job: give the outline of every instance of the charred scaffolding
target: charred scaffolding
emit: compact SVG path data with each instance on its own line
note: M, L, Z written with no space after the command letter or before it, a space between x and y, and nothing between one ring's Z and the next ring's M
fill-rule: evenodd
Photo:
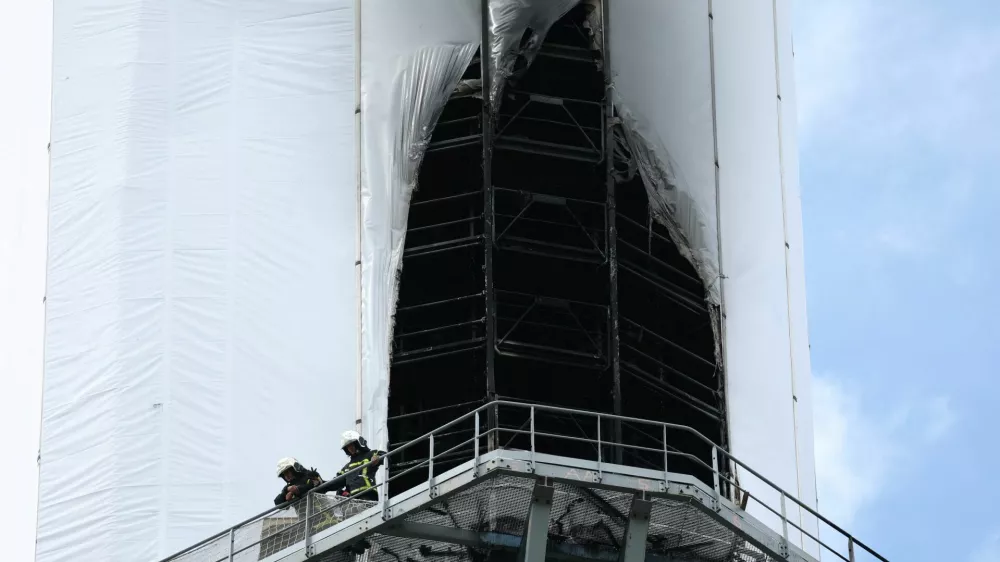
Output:
M587 24L593 4L579 4L552 26L532 61L520 55L496 105L480 92L491 91L490 60L477 55L440 117L421 168L418 185L411 202L395 320L389 401L390 447L411 440L486 401L501 398L660 420L692 427L725 447L726 443L724 380L717 359L713 322L702 281L651 212L646 189L630 163L627 144L616 122L604 70L608 48L594 49L594 34ZM683 435L651 435L627 423L582 424L571 416L548 414L536 419L536 432L594 438L599 431L603 441L656 449L665 438L671 448L710 463L704 448ZM482 447L527 448L525 413L499 409L483 420L483 431L496 429ZM633 466L662 468L662 454L609 444L601 453L604 459ZM563 440L546 443L542 436L538 450L567 457L593 452L594 445ZM472 446L455 447L464 437L454 436L454 443L439 437L436 452L456 448L435 464L456 464L472 458ZM671 469L709 480L711 475L695 460L680 458ZM413 449L391 468L395 472L422 463L429 450ZM521 45L526 48L535 37L529 28ZM490 44L488 21L483 21L484 44Z

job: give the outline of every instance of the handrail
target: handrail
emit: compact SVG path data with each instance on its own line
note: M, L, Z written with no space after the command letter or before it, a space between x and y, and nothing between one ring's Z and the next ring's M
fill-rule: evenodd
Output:
M479 438L506 433L530 436L531 459L536 456L535 437L597 443L599 470L602 463L600 450L602 446L630 448L652 452L663 452L664 475L668 475L667 466L669 456L687 458L711 471L716 502L721 498L721 482L729 484L749 497L753 497L768 511L781 518L783 543L787 549L789 524L807 537L846 562L855 562L855 549L860 548L882 562L889 561L846 531L693 428L687 426L638 418L535 403L527 403L501 399L489 402L380 456L377 461L365 463L309 491L304 499L292 500L264 511L166 558L162 562L173 561L223 538L229 538L230 558L234 550L232 537L237 530L303 502L310 506L312 496L333 490L334 484L342 485L344 479L373 465L385 464L387 477L378 485L382 512L387 516L389 483L422 467L428 467L428 482L434 483L434 460L472 444L474 458L479 459ZM660 449L601 440L600 427L603 420L618 421L661 427L664 440ZM555 413L596 419L598 426L597 440L537 431L535 422L536 412ZM847 556L837 551L790 519L786 511L786 498L844 537L847 542ZM722 473L720 469L720 453L723 460L728 460L742 468L780 495L780 511L770 506ZM481 432L479 427L480 413L502 407L520 408L529 412L530 430L504 428L499 426ZM690 453L669 450L666 440L667 430L676 430L696 437L711 448L712 466ZM434 437L442 432L470 419L475 420L472 437L435 455L433 442ZM430 442L429 457L397 474L388 475L389 459L398 459L401 453L423 442ZM344 503L351 500L345 496Z

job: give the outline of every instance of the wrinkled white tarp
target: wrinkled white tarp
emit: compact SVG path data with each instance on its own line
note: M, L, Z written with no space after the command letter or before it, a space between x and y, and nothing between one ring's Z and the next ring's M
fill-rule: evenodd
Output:
M720 285L718 277L718 237L711 96L711 78L706 3L700 0L683 2L674 0L653 3L625 0L610 3L612 71L616 108L629 142L631 152L647 190L655 218L666 226L684 256L693 263L707 288L707 299L714 304L720 304Z
M209 0L81 0L55 2L50 224L37 549L39 562L108 562L157 560L266 508L281 487L274 468L278 458L291 455L330 474L343 463L336 433L352 426L357 328L354 273L355 205L353 51L353 0L245 0L222 3Z
M816 504L808 338L795 127L794 89L789 0L778 0L776 14L771 1L723 0L714 1L715 93L719 167L719 193L716 197L708 1L704 0L616 0L609 5L611 51L615 101L652 202L687 257L692 260L709 288L709 302L720 303L723 289L725 301L725 355L731 446L735 455L808 504ZM778 505L778 496L748 474L740 473L741 483L772 506ZM780 531L778 519L751 500L750 511ZM789 514L815 533L815 520L791 506ZM776 36L782 103L778 104L775 45ZM720 234L725 288L718 283ZM806 541L807 549L815 553L815 545Z
M481 39L481 14L479 0L364 0L362 55L362 106L364 159L362 192L364 217L362 269L363 275L362 415L364 430L372 442L384 448L388 441L386 426L392 325L411 194L416 184L418 169L436 120L479 47Z
M490 52L492 81L490 99L495 112L499 107L502 93L507 81L512 75L518 56L524 56L530 65L540 48L550 27L577 4L581 0L490 0L490 29L491 39Z
M795 129L794 81L792 71L790 1L779 0L776 13L771 3L729 1L714 3L717 107L723 252L727 314L727 359L732 447L737 456L805 502L816 505L809 356L805 306L805 282ZM744 472L740 478L750 491L776 506L779 498ZM776 517L751 503L750 512L779 529ZM789 516L798 518L815 533L815 521L792 506ZM815 553L816 545L806 541L805 548ZM781 100L777 97L779 76Z

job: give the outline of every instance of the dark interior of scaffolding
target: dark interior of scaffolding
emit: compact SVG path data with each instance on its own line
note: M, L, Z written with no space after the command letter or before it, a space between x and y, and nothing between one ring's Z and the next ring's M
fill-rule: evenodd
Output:
M442 112L424 160L410 209L394 330L389 402L390 448L394 448L495 399L597 411L688 426L725 447L723 380L716 364L714 334L703 282L650 212L646 191L619 130L608 136L602 56L585 27L586 7L578 6L554 25L531 65L521 56L507 84L489 130L483 135L484 103L475 88L459 88ZM663 429L629 422L596 421L592 418L535 411L535 433L584 438L630 446L601 446L602 460L663 471ZM494 447L529 449L528 410L500 406L494 415L482 415L480 453ZM692 474L711 483L711 447L689 433L674 428L667 432L670 471ZM436 474L472 458L472 427L471 422L456 426L435 444L435 453L454 450L434 461ZM596 460L598 447L593 443L537 435L538 452ZM427 461L428 446L410 448L391 468L393 475ZM392 494L427 479L425 470L416 470L392 483ZM477 55L462 82L479 84L481 64ZM483 154L484 135L494 149Z

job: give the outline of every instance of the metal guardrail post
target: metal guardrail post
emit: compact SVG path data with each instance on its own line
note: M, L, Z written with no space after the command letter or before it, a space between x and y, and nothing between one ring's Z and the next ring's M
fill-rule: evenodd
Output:
M603 480L602 467L602 455L601 451L602 447L601 432L602 419L600 413L597 416L597 474L598 472L597 481L600 482Z
M664 475L665 485L669 483L668 456L667 433L667 429L666 425L662 425L663 432L663 436L664 468Z
M387 457L383 459L383 465L385 469L385 477L383 482L381 485L382 490L381 490L379 498L382 515L382 520L388 520L390 517L388 499L389 464L389 460Z
M311 516L313 500L313 492L308 492L306 496L305 507L306 512L304 520L305 530L305 549L307 557L312 555L311 534Z
M786 498L784 492L780 492L780 507L782 523L782 535L783 539L782 546L782 554L787 557L789 544L788 525L786 502Z
M530 435L531 457L531 466L533 471L536 465L535 456L536 451L535 438L535 407L531 405L530 410Z
M428 486L431 497L436 497L436 493L434 489L435 484L434 481L434 458L435 454L434 449L434 436L432 433L429 438L428 476Z
M715 498L715 509L720 510L720 498L721 494L720 485L720 479L718 457L718 450L717 446L713 445L711 454L712 458L713 482L713 486Z
M852 536L848 536L848 550L849 558L850 562L856 562L855 555L854 540Z
M480 419L478 409L474 415L474 464L473 468L474 472L474 476L479 477L479 472L478 468L479 466L479 439L480 435L479 431L480 423Z
M236 528L230 528L229 533L229 549L228 558L229 562L233 562L234 558L235 529Z

